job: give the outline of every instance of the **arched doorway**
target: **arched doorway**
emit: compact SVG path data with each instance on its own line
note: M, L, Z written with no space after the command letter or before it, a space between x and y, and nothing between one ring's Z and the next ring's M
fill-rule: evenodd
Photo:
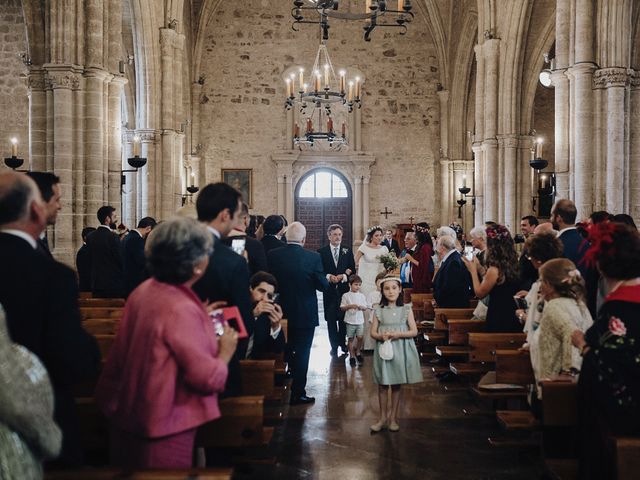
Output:
M352 195L350 185L344 176L335 170L322 168L309 171L298 183L295 192L295 208L294 213L296 221L303 223L307 229L306 248L316 250L328 243L326 232L328 227L332 224L340 224L343 228L343 245L352 245Z

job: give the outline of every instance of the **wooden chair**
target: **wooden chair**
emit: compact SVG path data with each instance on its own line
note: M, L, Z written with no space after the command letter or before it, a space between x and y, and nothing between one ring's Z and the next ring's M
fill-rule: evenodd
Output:
M121 298L79 298L79 307L124 307L125 303L125 300Z
M45 473L44 480L152 480L231 480L234 469L226 468L195 468L180 470L146 470L131 472L126 472L116 469L88 469L54 471Z
M94 318L122 318L124 311L122 307L81 307L80 312L82 320Z
M273 427L263 427L263 414L264 396L243 396L230 398L219 401L219 405L221 413L221 418L205 424L198 428L195 443L195 447L233 447L266 446L270 441L273 434Z

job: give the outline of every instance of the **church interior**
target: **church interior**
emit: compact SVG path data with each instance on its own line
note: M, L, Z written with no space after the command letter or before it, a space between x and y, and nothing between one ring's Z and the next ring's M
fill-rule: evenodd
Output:
M239 191L251 217L278 215L306 226L306 249L315 251L328 244L327 229L339 223L343 244L355 253L376 227L391 231L400 251L418 223L425 222L434 238L440 227L453 227L470 241L472 228L498 223L517 237L524 217L554 223L557 200L570 199L579 223L599 211L625 215L640 223L640 0L0 0L0 149L4 151L0 172L53 172L59 179L60 211L45 231L52 258L75 269L85 227L98 227L96 213L104 204L113 207L119 230L132 230L147 216L166 223L178 213L196 218L196 202L207 185L224 182ZM378 407L373 356L365 355L361 366L331 356L322 295L318 296L319 322L310 352L308 388L318 399L311 407L289 405L290 385L283 360L243 360L244 404L220 400L222 417L197 433L193 468L162 473L148 471L125 477L107 461L109 430L93 401L91 387L74 385L85 452L85 464L71 469L45 468L42 479L163 478L340 478L519 479L639 478L640 430L602 439L605 477L586 472L579 464L580 425L574 380L547 384L541 401L527 387L535 382L528 355L523 363L521 333L502 333L483 344L473 301L464 308L438 308L431 293L403 292L419 332L415 339L424 381L403 388L398 432L373 433ZM92 325L104 359L113 344L125 301L80 297L81 318ZM488 372L495 372L491 383L505 388L481 388Z

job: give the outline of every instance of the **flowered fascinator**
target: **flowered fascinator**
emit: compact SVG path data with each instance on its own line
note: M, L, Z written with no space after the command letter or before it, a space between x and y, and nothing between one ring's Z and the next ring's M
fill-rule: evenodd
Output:
M503 225L495 224L496 225L491 225L486 228L486 234L488 238L493 239L510 239L511 237L510 231Z
M615 254L615 234L618 230L622 231L624 227L619 224L612 222L602 222L600 223L591 225L587 228L589 247L585 254L583 261L588 267L595 267L598 258L609 256Z

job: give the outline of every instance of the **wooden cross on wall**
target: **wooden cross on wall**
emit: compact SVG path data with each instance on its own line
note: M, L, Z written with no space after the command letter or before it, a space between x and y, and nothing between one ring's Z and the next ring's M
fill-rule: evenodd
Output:
M385 219L388 219L388 215L392 214L394 212L388 211L388 209L385 205L385 211L379 213L382 215L385 215Z
M410 225L412 226L414 225L413 220L414 222L414 218L412 215L410 218Z

